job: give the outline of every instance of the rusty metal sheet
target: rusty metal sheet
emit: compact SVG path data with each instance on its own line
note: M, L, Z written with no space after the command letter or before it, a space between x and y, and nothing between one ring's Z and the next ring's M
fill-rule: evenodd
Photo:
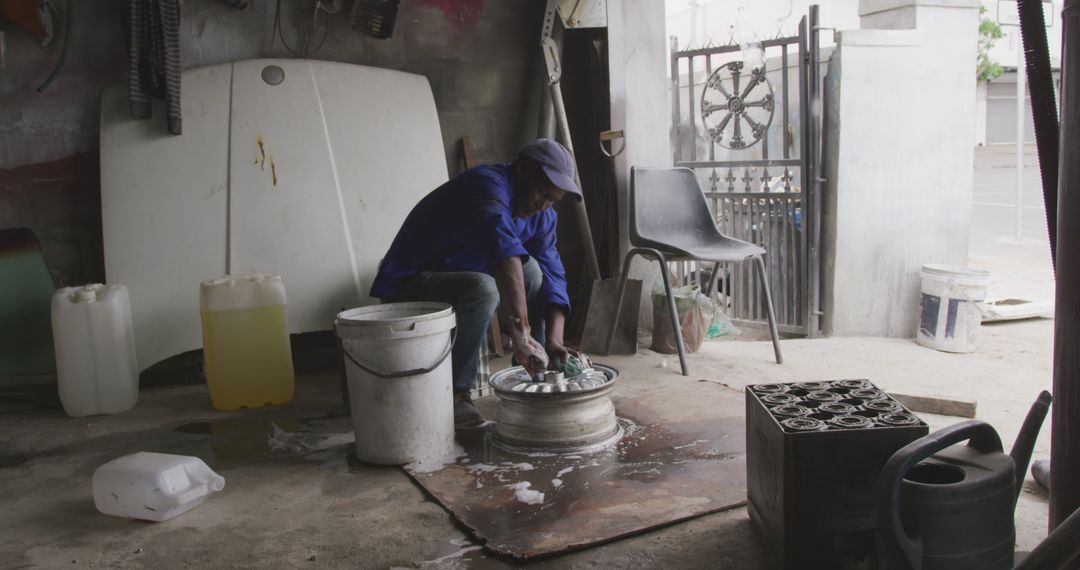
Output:
M500 449L491 443L492 425L458 437L466 453L436 472L423 474L407 467L405 471L494 553L519 559L552 555L581 549L695 517L743 505L746 497L744 419L738 412L742 397L731 395L733 406L717 406L719 417L690 421L671 421L651 407L636 405L631 398L615 403L625 435L615 447L597 453L574 455L515 454Z

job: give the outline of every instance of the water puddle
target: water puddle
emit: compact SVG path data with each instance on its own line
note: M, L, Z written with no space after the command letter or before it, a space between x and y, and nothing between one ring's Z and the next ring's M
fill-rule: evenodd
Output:
M513 570L523 567L519 564L512 564L503 561L491 554L481 545L463 535L459 535L442 544L430 555L430 559L416 563L407 567L392 567L391 570ZM544 562L529 564L529 566L544 566Z
M339 449L351 448L353 433L350 425L340 422L330 422L337 425L331 426L318 419L298 419L294 417L273 417L261 419L226 419L209 422L194 422L177 426L173 431L181 433L207 436L203 439L179 444L171 452L202 456L216 468L225 469L247 465L275 458L305 458L317 455L323 459L328 454L337 458ZM341 425L345 425L349 430L342 431Z
M407 470L423 486L454 512L455 516L496 552L525 558L558 552L569 543L580 544L603 539L611 533L599 519L660 522L669 516L680 518L743 499L745 491L732 483L731 496L717 497L716 477L735 479L726 473L744 471L742 437L730 438L730 434L738 434L733 421L643 423L631 417L618 417L624 437L611 447L590 453L517 452L499 447L494 440L494 426L458 433L458 440L467 453L445 468L431 473Z

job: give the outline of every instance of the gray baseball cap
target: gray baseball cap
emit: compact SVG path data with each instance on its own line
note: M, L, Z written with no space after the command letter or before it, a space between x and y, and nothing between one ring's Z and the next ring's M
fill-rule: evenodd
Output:
M557 187L573 195L580 202L584 196L574 180L575 165L573 156L563 145L551 139L541 138L527 144L519 151L518 156L532 159L538 163L549 180Z

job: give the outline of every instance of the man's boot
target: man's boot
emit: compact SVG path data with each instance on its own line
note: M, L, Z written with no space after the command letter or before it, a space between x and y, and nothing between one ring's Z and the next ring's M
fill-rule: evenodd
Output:
M475 427L482 423L483 419L479 412L473 403L469 392L454 392L454 422L456 428L467 427Z

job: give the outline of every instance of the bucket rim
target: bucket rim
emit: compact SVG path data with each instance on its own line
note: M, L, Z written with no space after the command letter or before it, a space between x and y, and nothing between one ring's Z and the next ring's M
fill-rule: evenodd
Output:
M991 276L989 271L957 265L941 264L924 264L921 270L923 274L948 277L974 279L987 279Z
M348 309L337 314L335 321L338 326L361 327L371 327L398 324L408 320L414 322L421 321L434 320L452 316L454 312L450 304L435 302L420 301L376 304ZM396 310L413 312L399 317L383 318L361 318L366 314L391 312Z

